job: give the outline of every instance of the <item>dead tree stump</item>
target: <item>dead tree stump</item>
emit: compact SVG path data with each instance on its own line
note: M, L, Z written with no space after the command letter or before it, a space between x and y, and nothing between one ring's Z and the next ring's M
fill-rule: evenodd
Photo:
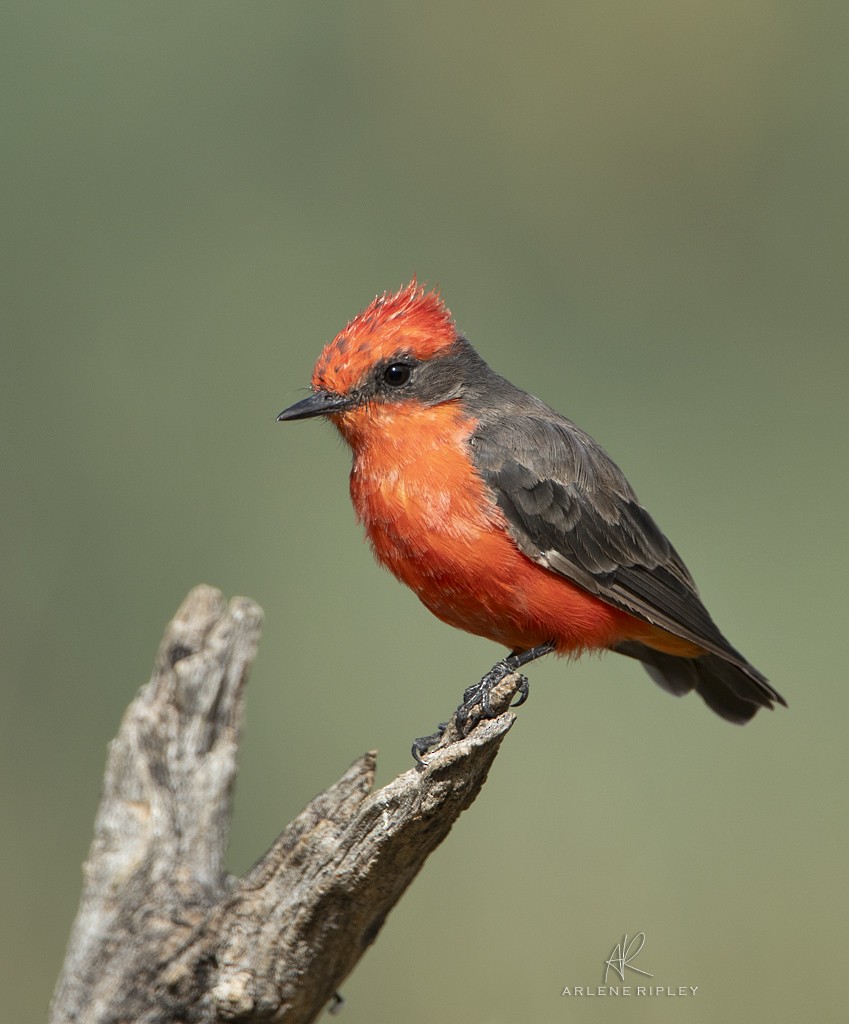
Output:
M374 793L375 752L360 756L337 782L313 799L244 878L232 878L224 868L247 678L259 641L262 610L245 597L226 603L218 590L202 585L190 593L167 628L150 679L130 705L110 747L93 842L84 869L83 893L51 1007L51 1024L87 1024L255 1021L301 1024L315 1019L376 937L388 913L459 816L475 800L514 716L506 710L516 689L516 677L507 677L492 700L499 716L481 723L463 740L450 724L440 747L429 754L425 768L412 768Z

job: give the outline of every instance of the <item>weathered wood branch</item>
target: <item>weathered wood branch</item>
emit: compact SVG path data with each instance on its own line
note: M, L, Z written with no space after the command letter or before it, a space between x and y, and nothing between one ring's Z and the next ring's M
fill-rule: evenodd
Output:
M506 711L517 684L509 676L492 697L497 717L481 723L463 740L452 723L422 769L411 769L374 793L375 753L362 755L334 785L313 799L289 825L251 871L237 880L224 871L246 679L258 644L263 613L252 601L238 597L227 605L219 591L201 586L191 592L166 630L151 679L132 702L110 747L93 843L84 870L83 894L51 1008L52 1024L132 1021L141 1024L174 1022L265 1021L306 1022L314 1020L378 934L386 916L459 815L476 798L514 716Z

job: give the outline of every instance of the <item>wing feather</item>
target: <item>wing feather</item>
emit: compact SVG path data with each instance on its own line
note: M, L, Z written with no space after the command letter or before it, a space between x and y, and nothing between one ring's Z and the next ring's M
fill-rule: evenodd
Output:
M571 580L612 605L673 634L697 644L739 666L755 672L743 656L725 639L702 603L693 579L677 552L636 497L626 479L601 446L571 422L553 412L549 415L526 414L488 422L474 435L473 450L476 467L494 493L516 544L528 557Z

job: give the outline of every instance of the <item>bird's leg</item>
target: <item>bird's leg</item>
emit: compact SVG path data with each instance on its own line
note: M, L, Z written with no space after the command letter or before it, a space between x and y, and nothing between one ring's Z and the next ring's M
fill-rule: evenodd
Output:
M469 687L464 693L463 702L455 713L455 719L462 735L466 736L482 718L490 718L494 716L490 701L492 690L505 678L531 662L554 651L554 642L548 642L523 651L514 651L506 658L499 662L483 677L479 683ZM519 677L518 698L511 706L518 707L526 701L529 693L528 679L523 674Z

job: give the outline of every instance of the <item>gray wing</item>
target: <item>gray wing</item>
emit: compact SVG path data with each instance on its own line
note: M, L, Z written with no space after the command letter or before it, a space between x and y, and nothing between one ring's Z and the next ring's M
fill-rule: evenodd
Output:
M699 645L763 679L722 634L701 602L693 579L674 548L639 502L621 471L596 441L563 417L521 414L487 423L471 440L475 464L506 518L511 536L521 551L536 562L560 574L611 605Z

